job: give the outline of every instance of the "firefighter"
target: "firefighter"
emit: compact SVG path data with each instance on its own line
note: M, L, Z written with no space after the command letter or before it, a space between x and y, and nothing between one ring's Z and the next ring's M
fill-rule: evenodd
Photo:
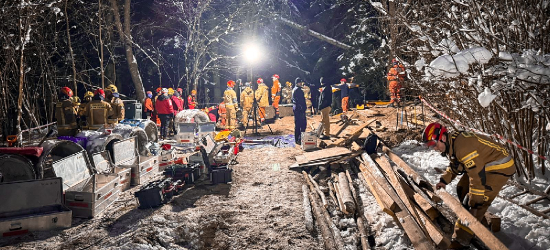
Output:
M312 112L311 108L312 108L311 94L311 90L309 86L306 86L308 85L304 83L302 86L302 90L304 93L304 95L306 103L306 111L305 111L307 116L312 116Z
M306 111L307 107L304 93L302 87L304 82L299 77L295 79L295 86L292 93L292 99L294 116L295 126L295 143L299 146L301 143L301 136L302 132L305 132L307 124Z
M322 82L321 81L320 96L318 106L318 108L321 112L321 122L323 125L323 135L320 136L320 139L325 140L330 139L330 123L329 116L331 108L332 98L332 91L331 86Z
M87 91L84 96L82 101L78 109L77 116L78 114L79 126L82 127L86 122L86 118L84 115L84 111L86 106L92 99L94 95L94 93L90 91Z
M188 104L188 108L191 109L195 109L195 108L197 104L196 99L196 95L197 91L193 89L187 99Z
M240 102L242 109L242 123L245 129L246 127L247 129L249 120L248 116L252 110L253 106L254 98L254 93L250 85L251 85L250 82L246 82L244 90L241 91Z
M111 119L110 123L112 124L116 124L124 119L125 115L125 110L123 101L120 98L117 88L114 84L110 84L105 90L106 99L111 105L113 109L113 115L109 118Z
M161 123L160 134L161 132L161 139L166 139L167 137L167 132L169 124L170 119L174 116L174 112L173 105L171 100L168 96L168 89L164 88L161 90L161 94L157 99L157 100L155 104L155 109L157 113Z
M109 123L109 117L113 116L114 112L111 106L108 102L104 101L105 99L105 93L103 89L97 89L94 93L92 100L85 106L83 113L85 117L86 123L87 124L86 128L91 130L95 130L106 127L104 126Z
M426 146L440 152L449 159L450 164L440 178L440 182L436 184L436 189L444 188L459 175L463 175L457 185L457 195L465 208L475 217L480 221L484 216L488 208L497 196L501 189L515 172L514 161L504 146L495 142L489 137L471 132L459 131L451 133L442 125L438 123L431 123L425 129L423 133L422 138ZM451 249L459 248L470 245L470 241L474 236L472 231L458 218L455 224L454 232L452 238Z
M333 85L331 87L332 92L332 96L331 111L333 114L337 114L341 112L342 105L342 101L340 92L341 90Z
M152 93L151 91L147 91L146 94L146 98L144 102L143 117L143 119L151 119L154 109L152 98L153 98Z
M230 130L234 130L236 127L236 112L239 110L238 105L236 92L234 91L235 81L231 80L227 82L227 88L224 92L224 96L223 97L226 108L226 120L227 124L226 128Z
M286 104L291 104L292 102L292 83L288 81L287 81L285 85L286 85L282 90L282 94L283 102L281 103Z
M387 74L387 80L389 80L389 89L391 97L390 103L389 107L398 107L400 102L401 96L401 88L403 87L403 83L406 77L406 72L404 66L399 62L397 58L393 58L392 61L392 67Z
M258 78L257 82L258 86L258 87L255 93L255 98L258 104L259 109L258 109L261 125L263 125L265 121L266 111L266 107L270 106L269 105L268 87L265 85L262 78Z
M222 100L218 107L218 126L225 129L227 125L226 118L226 106L224 101Z
M342 112L346 114L349 108L349 96L350 86L346 83L346 79L344 78L342 78L339 84L335 85L335 88L338 88L340 91L340 96Z
M273 85L271 89L272 105L275 110L275 119L278 119L279 117L279 104L281 96L281 85L279 81L279 75L275 74L272 76L273 84Z
M78 132L77 113L77 107L73 101L73 93L71 89L67 87L62 87L59 92L59 100L56 104L55 116L57 123L58 135L63 136L74 136Z
M184 108L184 100L182 99L179 91L173 91L173 95L170 98L173 104L174 114L174 116L171 120L172 125L171 127L173 131L174 135L178 133L177 132L175 125L175 119L178 113L182 111Z

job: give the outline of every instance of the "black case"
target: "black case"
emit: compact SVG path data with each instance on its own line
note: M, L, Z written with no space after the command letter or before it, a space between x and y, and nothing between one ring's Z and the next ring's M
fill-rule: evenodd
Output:
M161 205L170 201L173 197L175 188L171 178L160 180L148 183L148 184L135 193L135 195L138 199L139 204L139 208L145 209L150 208L157 207Z
M211 170L210 177L210 181L214 184L224 183L228 183L232 181L232 169L224 168L214 168Z
M181 180L185 182L185 184L193 184L200 176L200 164L194 164L188 165L176 164L178 165L173 165L166 168L163 173L165 177L169 177L175 180Z
M126 100L122 102L124 102L125 114L125 119L142 119L142 104L138 102L135 100Z

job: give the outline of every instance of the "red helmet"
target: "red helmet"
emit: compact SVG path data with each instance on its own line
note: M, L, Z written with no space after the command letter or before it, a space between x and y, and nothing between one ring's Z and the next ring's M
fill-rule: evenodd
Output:
M103 89L99 88L100 89L96 89L94 93L94 95L99 95L103 97L104 99L105 97L105 93Z
M347 79L343 78L339 81L344 82L346 82L346 80Z
M257 81L258 84L263 83L263 79L262 78L258 78Z
M447 133L448 131L444 126L439 123L430 123L425 129L423 133L422 138L423 142L428 146L433 146L428 144L434 144L433 141L438 141L441 139L441 135Z
M279 79L279 75L275 74L271 77Z
M235 85L235 81L231 80L230 79L227 83L227 86L230 87L234 87Z
M73 95L73 94L72 90L68 87L63 87L60 89L60 93L65 95L69 97L72 97Z
M162 88L158 87L156 90L156 92L157 94L161 92Z
M178 88L175 90L181 94L183 90L181 89L183 88Z

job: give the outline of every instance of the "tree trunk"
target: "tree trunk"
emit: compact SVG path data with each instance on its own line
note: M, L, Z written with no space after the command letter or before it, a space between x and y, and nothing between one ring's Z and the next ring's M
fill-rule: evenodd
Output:
M105 83L104 81L105 77L104 62L103 64L104 58L103 45L102 34L102 30L101 23L102 19L101 6L101 0L99 0L98 3L98 15L99 37L100 57L100 61L101 81L101 88L105 88Z
M75 96L78 91L77 90L76 73L76 69L74 57L74 53L72 48L70 32L70 25L68 17L67 6L68 0L65 0L65 16L67 28L66 29L67 33L68 45L71 58L72 69L73 73L73 85Z
M138 66L137 61L134 56L132 48L132 39L130 29L130 6L131 0L125 0L124 9L124 31L120 17L118 5L116 0L110 0L113 10L115 19L115 23L119 32L121 40L125 45L126 56L129 70L135 88L138 101L142 102L145 98L145 93L142 81L140 75Z

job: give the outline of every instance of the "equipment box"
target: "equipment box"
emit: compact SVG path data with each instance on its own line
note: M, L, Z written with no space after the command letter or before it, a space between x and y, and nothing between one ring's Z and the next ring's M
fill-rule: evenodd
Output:
M176 127L177 133L175 136L175 139L177 144L186 146L187 145L192 146L195 142L195 137L196 123L192 122L194 123L176 123Z
M52 179L32 180L4 183L0 183L0 195L2 204L0 207L0 234L5 237L20 235L35 231L46 231L70 227L72 222L72 211L62 204L63 199L62 178L50 178Z
M207 135L213 135L215 134L216 124L215 122L205 122L201 123L198 123L198 138L202 138L206 136Z
M165 169L169 166L173 165L175 160L176 160L176 154L175 150L171 149L172 150L162 150L159 157L159 171L163 171Z
M136 141L135 136L127 139L120 141L114 143L113 148L114 161L116 166L115 172L119 174L119 179L124 179L128 172L120 169L130 169L130 186L139 185L145 182L154 176L154 174L158 172L159 160L158 156L141 157L137 154L136 145ZM127 185L125 181L124 185Z
M171 178L166 178L168 179L164 179L151 182L146 185L142 186L139 191L134 194L138 200L139 208L144 209L152 208L157 207L170 201L173 197L176 194L183 188L184 184L180 181L173 182Z
M119 184L119 176L116 174L96 174L65 191L65 205L73 211L73 216L83 218L91 218L101 213L118 199L120 191Z
M124 103L125 113L125 119L142 119L142 104L139 102L135 100L124 100L123 103Z
M228 183L232 181L232 171L234 170L227 168L214 168L211 170L210 177L210 181L214 184L224 183Z
M293 107L292 104L283 104L279 105L279 116L282 117L288 116L292 116L294 115L293 111Z
M155 176L155 174L159 172L159 165L158 156L150 156L148 157L140 157L140 162L138 166L132 167L131 176L131 185L139 185L145 183L149 180Z
M317 146L317 139L318 137L316 132L302 132L301 145L302 150L308 150L315 149Z
M82 151L76 153L58 160L52 163L52 168L54 173L56 177L61 177L63 180L62 185L63 191L64 191L86 179L90 177L93 173L91 164L89 161L88 155L86 151L82 150Z

